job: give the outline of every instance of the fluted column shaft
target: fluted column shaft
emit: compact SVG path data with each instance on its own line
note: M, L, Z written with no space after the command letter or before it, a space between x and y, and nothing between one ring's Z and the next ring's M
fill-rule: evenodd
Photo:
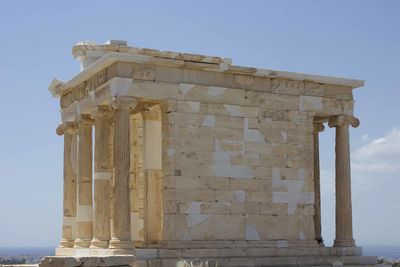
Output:
M321 205L320 182L320 172L319 149L319 132L323 131L324 127L322 123L314 123L313 141L314 145L313 147L314 149L314 186L315 201L314 206L314 221L315 237L319 244L323 244L323 241L321 228Z
M75 243L76 248L81 248L89 247L93 236L93 212L92 189L92 126L93 122L89 115L81 115L78 121L78 175L77 220L77 233Z
M64 123L57 128L57 134L64 135L64 155L63 178L63 216L62 239L60 243L60 247L73 247L75 238L76 226L76 209L77 187L77 128L75 123Z
M359 121L355 117L342 115L331 118L328 126L336 128L335 153L336 153L336 166L335 170L336 174L336 235L334 243L334 246L339 247L348 247L355 246L355 242L353 238L352 221L351 185L350 157L349 138L349 124L356 128L359 124Z
M111 198L111 179L113 171L112 146L112 133L113 131L112 112L110 108L106 106L99 106L95 113L95 143L94 166L94 207L93 230L93 239L91 242L91 248L108 248L110 238Z
M130 116L132 105L134 104L133 99L127 98L118 98L113 102L114 114L114 166L115 174L114 183L112 187L113 198L112 199L112 236L109 249L133 250L133 243L131 239L130 203L130 192L129 188L130 168Z

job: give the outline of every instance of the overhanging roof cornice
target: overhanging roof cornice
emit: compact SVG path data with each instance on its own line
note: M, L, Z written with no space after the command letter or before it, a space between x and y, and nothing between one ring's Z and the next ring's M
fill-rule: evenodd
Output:
M365 85L363 80L309 74L293 72L279 71L266 69L256 68L237 66L229 64L229 60L222 61L221 63L209 63L188 61L183 59L172 58L168 58L150 55L126 53L127 52L108 52L90 65L70 80L62 84L56 79L52 82L49 88L53 95L59 97L70 89L89 79L91 76L103 69L117 62L137 63L141 63L153 65L163 65L204 70L208 71L221 72L233 74L238 74L258 77L277 78L300 81L314 82L318 83L327 84L346 86L350 87L354 89Z

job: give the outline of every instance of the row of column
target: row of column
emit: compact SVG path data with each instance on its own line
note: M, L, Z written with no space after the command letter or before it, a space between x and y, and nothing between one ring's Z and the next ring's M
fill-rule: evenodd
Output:
M345 115L340 115L329 118L328 126L336 128L335 141L335 198L336 212L335 216L336 220L335 227L335 234L334 247L351 247L356 245L353 237L352 222L351 184L350 156L349 137L349 126L358 127L359 125L359 120L353 116ZM323 241L321 233L320 178L319 155L319 132L324 130L323 124L315 121L313 138L314 142L314 180L315 202L315 211L314 218L315 236L317 241L322 244Z
M131 238L130 201L129 183L130 171L130 116L131 110L135 103L133 98L116 98L111 107L105 106L98 106L93 115L94 120L88 115L81 115L76 122L64 123L57 129L57 134L64 134L64 213L61 247L88 248L103 248L127 250L133 249L133 244ZM92 184L92 135L93 123L95 127L94 162L94 184Z
M57 130L57 134L64 134L64 217L61 247L128 249L132 248L130 220L130 201L129 182L130 160L130 110L135 103L132 99L119 98L113 102L112 108L105 106L99 106L94 114L94 121L87 115L81 115L76 123L63 123ZM334 246L354 246L352 227L351 185L350 170L349 126L357 127L360 121L352 116L339 115L329 119L329 126L336 128L335 150L336 156L336 234ZM316 239L322 244L321 227L319 157L319 134L324 128L321 123L314 123L314 163L315 209L314 221ZM94 206L93 210L92 191L92 133L93 123L95 125Z

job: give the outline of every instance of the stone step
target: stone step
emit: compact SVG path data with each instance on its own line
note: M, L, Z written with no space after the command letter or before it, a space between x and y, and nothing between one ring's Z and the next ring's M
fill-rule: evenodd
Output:
M288 257L253 257L255 258L245 257L215 258L219 267L287 267L324 266L344 266L348 267L353 266L377 266L377 257L367 256L304 256L296 257L290 256ZM147 260L137 260L135 267L176 267L176 259L149 259ZM204 262L208 259L213 259L210 257L203 258L199 258ZM185 259L190 263L191 259Z
M217 257L217 258L240 257L252 258L263 257L286 257L315 256L313 257L322 256L362 256L362 248L360 247L337 248L331 247L321 247L319 248L221 248L217 249L213 248L207 249L202 248L182 249L155 249L151 248L141 249L136 249L136 254L138 259L143 259L166 258L170 259L185 258L212 258Z

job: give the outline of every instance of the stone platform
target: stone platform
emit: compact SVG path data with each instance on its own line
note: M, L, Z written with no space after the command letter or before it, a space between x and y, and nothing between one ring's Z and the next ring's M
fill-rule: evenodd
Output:
M142 267L175 267L178 259L184 259L189 263L195 259L199 259L203 262L210 260L216 260L219 266L377 266L377 257L367 256L362 256L362 247L325 247L314 241L295 241L278 240L274 241L167 241L154 243L146 242L140 242L136 244L134 253L136 257L131 266ZM125 256L111 256L118 251L103 249L89 249L57 248L57 253L62 253L64 259L68 259L74 263L87 259L85 256L89 255L95 259L101 259L120 257ZM64 267L94 266L85 264L86 265L59 265ZM52 265L39 265L39 267L49 267ZM118 265L98 265L101 266L120 266ZM56 257L49 257L48 259L59 259ZM207 267L205 264L201 267Z
M314 266L376 266L378 257L362 256L362 250L360 247L348 248L327 248L323 247L317 248L260 248L254 247L252 248L233 248L226 249L222 248L218 249L214 248L178 249L136 249L137 259L135 266L140 267L174 267L177 259L182 258L189 262L194 259L199 259L204 262L209 259L213 259L217 261L219 266Z
M330 266L365 267L390 266L377 264L377 258L372 256L361 256L361 247L347 248L322 248L248 248L226 249L205 248L201 249L137 249L136 252L137 256L67 256L54 256L44 257L38 265L3 265L9 267L175 267L178 259L183 258L189 263L193 260L198 259L204 263L211 259L217 261L218 267L246 267L303 266L323 267ZM199 267L208 267L204 264L202 265L193 265Z
M41 261L38 266L41 267L125 267L134 266L135 264L136 257L132 255L122 256L89 256L83 257L61 256L52 256L44 257Z
M149 248L137 248L135 251L136 256L110 256L110 251L98 249L99 250L90 250L93 256L79 256L87 253L86 249L70 249L70 256L65 256L45 257L39 265L39 267L81 267L120 266L151 267L175 267L178 259L182 258L189 262L195 259L199 259L204 262L211 259L216 260L219 266L330 266L377 266L377 257L367 256L362 256L362 247L337 248L333 247L311 247L305 248L292 243L290 247L257 247L256 243L251 247L245 243L241 248L239 243L236 248L229 247L223 248L210 247L196 248L184 248L179 246L166 248L157 247ZM68 253L68 249L63 249L63 253Z

